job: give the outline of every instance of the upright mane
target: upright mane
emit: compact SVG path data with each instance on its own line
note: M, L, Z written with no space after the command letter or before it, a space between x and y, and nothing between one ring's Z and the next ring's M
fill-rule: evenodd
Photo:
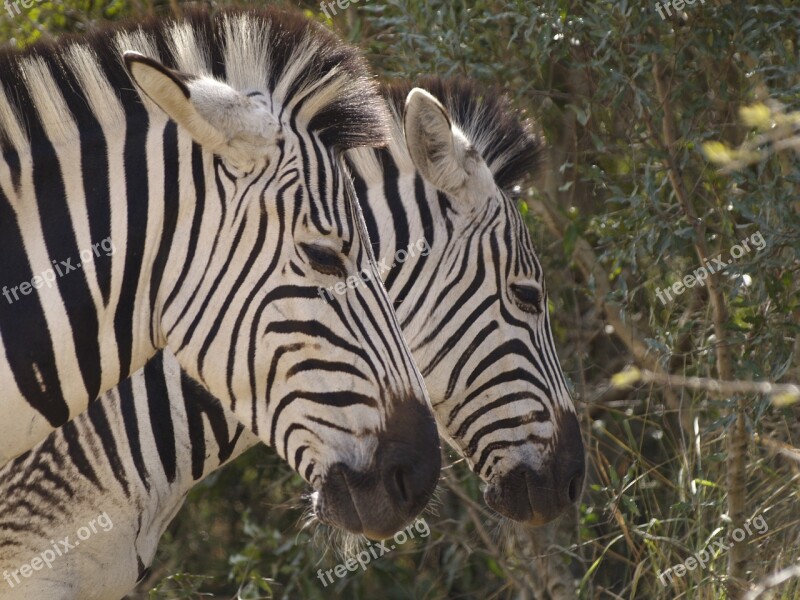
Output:
M3 150L27 145L35 135L31 131L43 127L51 140L74 137L74 127L119 126L121 114L142 109L142 102L121 59L125 50L137 51L170 67L196 75L212 75L240 91L259 90L269 94L277 115L281 111L320 136L324 144L344 149L361 145L378 145L386 142L388 118L376 85L369 77L365 62L355 49L340 42L331 32L300 15L273 8L254 10L228 10L213 14L205 10L190 11L185 18L123 23L81 36L66 36L52 42L40 42L24 50L5 49L0 54L0 144Z
M382 86L382 92L388 101L397 125L402 132L402 116L406 98L411 89L417 87L425 89L439 100L447 109L454 124L465 134L487 163L499 187L508 191L516 184L535 175L542 163L544 146L542 139L533 132L532 124L511 107L507 98L494 89L485 87L474 80L463 78L444 78L429 76L413 81L390 82Z

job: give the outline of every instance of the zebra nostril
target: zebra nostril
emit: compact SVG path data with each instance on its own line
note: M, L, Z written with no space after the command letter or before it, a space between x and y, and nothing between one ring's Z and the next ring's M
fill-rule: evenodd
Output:
M404 504L408 503L411 494L409 487L409 475L404 467L397 467L394 472L393 479L392 477L396 489L394 490Z
M580 495L582 487L582 474L579 473L572 477L568 485L567 495L570 503L575 503L578 499Z

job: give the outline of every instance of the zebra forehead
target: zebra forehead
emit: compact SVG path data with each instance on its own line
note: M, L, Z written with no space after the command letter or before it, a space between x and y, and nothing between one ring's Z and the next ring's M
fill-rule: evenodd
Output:
M65 36L54 41L39 42L24 50L6 49L0 52L0 85L6 92L0 104L0 130L6 141L15 145L26 122L43 117L35 108L19 101L13 91L18 86L30 87L30 82L52 82L56 93L70 94L69 83L76 83L101 124L119 122L119 112L141 104L121 59L121 51L133 50L160 61L167 66L195 76L213 76L240 91L262 91L270 97L273 110L319 136L323 144L342 149L360 146L380 146L388 142L389 120L386 104L369 74L364 60L354 48L344 44L323 27L297 14L270 7L257 10L226 10L213 15L206 10L187 11L186 16L178 20L157 20L123 23L82 36ZM33 96L44 93L39 85L29 91ZM111 109L97 111L106 99ZM37 104L46 106L44 98Z

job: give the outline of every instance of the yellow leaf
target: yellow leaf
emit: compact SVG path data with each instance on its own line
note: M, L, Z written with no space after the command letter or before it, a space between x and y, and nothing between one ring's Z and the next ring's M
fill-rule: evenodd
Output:
M718 164L725 164L731 162L733 159L733 155L730 149L724 144L720 142L713 141L703 143L702 147L705 154L709 161Z
M762 130L766 130L770 128L772 124L772 117L770 109L765 105L761 103L757 103L750 106L745 106L741 107L739 112L741 120L749 127L755 127Z
M771 399L772 403L775 407L780 408L788 406L800 401L800 391L789 391L774 395Z
M611 382L612 386L619 388L627 387L638 381L641 377L641 373L637 368L632 368L612 375Z

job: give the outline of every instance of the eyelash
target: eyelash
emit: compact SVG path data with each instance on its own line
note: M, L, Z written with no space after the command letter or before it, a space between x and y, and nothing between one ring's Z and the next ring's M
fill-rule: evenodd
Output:
M312 244L300 244L312 268L321 273L327 275L331 275L343 278L347 277L347 271L340 257L334 250L329 248Z
M513 284L510 287L517 305L522 310L534 314L540 314L542 310L541 305L541 292L536 288L529 286L525 286Z

